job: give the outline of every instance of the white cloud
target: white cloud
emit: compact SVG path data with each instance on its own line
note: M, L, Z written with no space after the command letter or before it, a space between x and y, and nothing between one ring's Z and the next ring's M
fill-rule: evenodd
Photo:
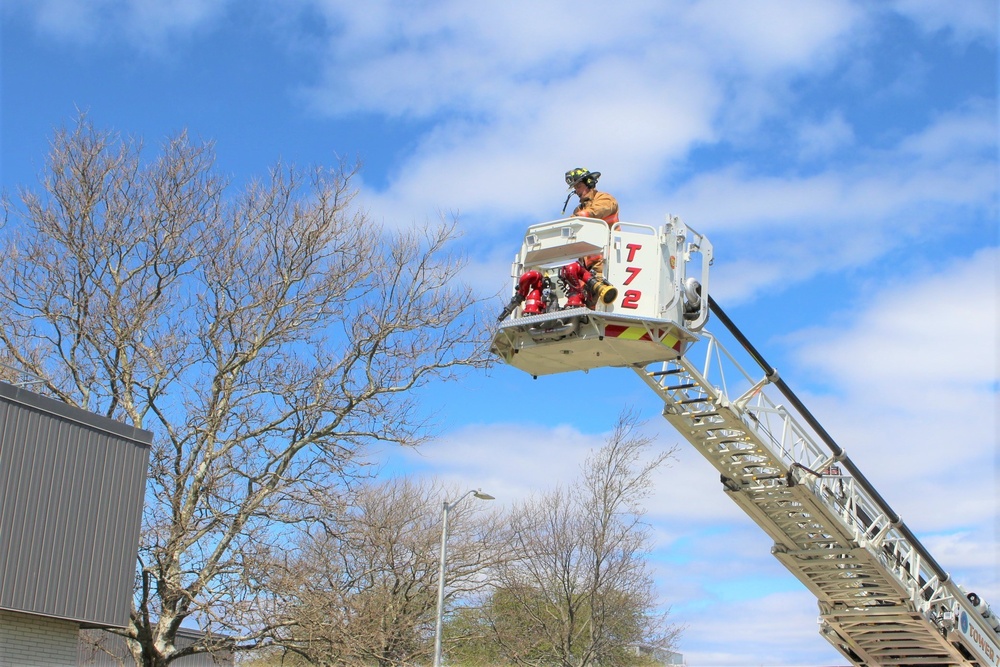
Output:
M809 226L814 228L861 220L898 229L899 218L912 211L939 205L988 209L995 204L997 129L995 108L981 103L966 111L946 115L886 151L868 152L866 161L846 166L834 163L819 173L804 175L763 176L754 174L750 165L731 166L717 171L700 173L679 187L671 199L675 207L710 223L714 229ZM816 127L807 124L802 131L809 133Z
M159 46L168 38L174 36L187 37L193 33L201 30L223 16L227 6L233 0L128 0L124 12L124 27L126 33L136 46L148 47L150 41Z
M118 0L95 0L89 3L76 2L72 0L7 0L0 8L6 15L21 14L27 15L43 34L62 40L89 43L94 41L99 33L100 17L103 11Z
M801 331L785 338L801 368L831 384L831 394L801 395L805 403L914 533L929 535L925 543L946 570L954 569L957 582L999 593L1000 554L996 529L1000 522L1000 427L998 416L1000 377L1000 248L990 247L939 266L925 267L916 276L897 276L892 284L872 293L849 319L833 316L830 325Z
M848 321L833 317L837 325L798 332L786 339L803 369L832 383L832 394L804 396L804 401L908 525L917 533L942 533L937 539L949 544L948 535L959 531L968 551L950 548L940 557L946 568L959 567L972 572L989 572L971 554L996 554L998 510L1000 503L1000 432L998 428L1000 323L998 273L1000 250L991 247L922 275L903 280L874 293Z
M733 0L690 2L637 2L591 7L582 13L572 1L537 3L520 0L491 7L490 12L467 12L459 0L437 3L415 10L411 4L394 0L366 3L363 8L334 0L317 0L314 4L321 11L331 31L330 54L323 83L315 89L317 101L332 111L375 110L391 115L408 114L423 116L443 109L452 114L472 113L497 118L518 108L509 101L518 99L518 88L547 87L580 80L575 92L578 101L595 96L606 101L605 86L614 84L614 80L580 79L580 71L610 58L625 57L637 65L650 64L663 74L690 69L703 70L707 64L729 71L735 66L757 73L786 68L801 69L812 67L817 57L825 58L862 14L847 1L833 0L805 4L786 0L751 5Z
M691 4L686 22L697 30L696 41L713 45L713 55L728 67L735 66L768 75L775 70L790 69L806 69L815 67L817 58L826 59L838 45L842 36L862 17L857 7L846 1L813 2L805 3L789 0L749 3L738 0L709 0Z
M416 13L407 5L389 1L366 4L363 10L340 2L317 2L331 28L330 50L323 77L308 93L317 109L336 114L360 111L427 118L433 126L400 164L399 171L386 190L364 192L374 211L388 219L408 219L407 211L449 208L471 215L491 213L490 230L517 220L556 217L562 172L580 164L605 173L604 187L636 202L635 211L694 146L718 140L718 119L732 104L731 95L755 95L768 88L760 82L825 65L862 14L846 2L831 0L811 3L775 2L750 8L738 2L621 3L579 12L573 3L505 3L486 12L457 11L455 3L440 3Z
M948 31L953 39L963 42L978 40L995 44L998 24L998 4L993 0L966 0L960 3L945 3L938 0L895 0L892 4L895 11L911 19L927 32Z
M334 32L325 80L316 91L321 103L337 112L365 109L388 113L423 116L445 109L451 114L481 114L494 118L517 109L509 100L511 89L523 85L531 87L555 77L573 78L576 68L614 48L612 40L589 40L584 36L596 20L610 34L648 30L649 22L638 19L656 14L649 3L631 3L626 7L600 8L591 13L577 12L571 2L552 3L510 2L492 7L489 12L470 12L457 0L424 6L417 12L409 3L389 0L354 7L342 2L316 2Z
M714 241L718 266L713 278L713 292L728 303L745 302L762 293L807 280L819 274L840 275L847 268L878 267L875 261L930 235L942 239L974 233L966 225L968 211L982 220L982 235L996 234L995 218L997 214L997 125L991 105L974 103L962 110L940 116L935 122L881 152L868 151L867 160L847 166L834 162L820 172L803 174L793 171L780 175L759 175L749 163L703 172L680 184L669 201L671 209ZM639 215L654 217L658 204L650 204Z
M977 157L995 157L999 142L996 101L970 100L959 109L939 116L935 122L914 135L904 138L899 147L901 157L915 158L927 164L939 164L944 161L966 160Z
M802 158L809 159L826 156L853 144L854 140L854 134L853 129L845 119L842 113L837 111L816 122L803 124L799 129L797 140L799 153Z
M871 25L875 16L848 2L747 4L722 0L661 6L633 5L602 8L597 18L617 39L578 41L578 16L564 8L511 3L488 13L459 13L448 3L402 20L397 2L377 2L369 14L337 2L319 3L335 30L324 79L311 90L315 103L330 113L357 111L425 117L431 126L399 162L386 187L364 188L363 199L377 218L405 226L435 211L455 211L474 242L506 238L515 252L518 232L530 223L559 217L563 201L562 172L577 165L603 171L601 186L619 197L623 219L659 223L667 212L676 214L729 249L718 255L716 294L737 301L750 300L764 291L870 263L948 221L941 214L955 208L990 215L996 192L996 117L990 102L956 102L955 108L886 149L863 146L842 108L796 120L789 85L795 78L829 71ZM789 166L762 170L757 155L685 177L689 155L700 146L721 146L770 117L790 124ZM498 262L493 254L472 259L485 265L471 270L483 274ZM828 161L806 169L795 158Z
M643 72L620 77L609 89L628 101L609 109L594 101L574 102L573 86L522 93L523 111L492 125L463 121L443 125L424 139L385 192L365 192L365 201L389 219L404 216L407 209L429 210L446 205L469 215L480 216L489 232L518 218L522 223L558 218L566 189L561 177L566 170L582 165L603 171L602 187L620 190L626 182L633 189L652 188L654 180L662 174L659 166L665 154L681 155L692 138L708 138L711 131L706 123L713 93L681 74L658 83L646 78ZM598 78L611 78L613 71L596 68L587 72ZM594 138L582 143L583 136Z
M492 423L462 427L417 450L395 451L394 456L405 458L408 467L434 471L434 475L450 482L485 488L503 504L509 504L539 491L549 490L560 484L566 484L575 479L588 452L601 444L601 435L585 434L565 423L542 427L518 425L514 423Z
M728 601L724 604L714 605L702 613L691 616L689 626L680 646L689 665L715 665L731 667L769 665L797 665L842 664L844 659L818 632L818 612L815 600L806 592L789 592L769 595L744 601ZM698 647L693 650L685 650L685 645Z
M993 607L1000 603L1000 581L995 574L1000 564L1000 536L995 533L985 536L969 531L959 531L951 533L925 536L922 541L939 563L946 563L952 567L960 567L964 570L978 570L984 575L982 579L977 581L969 580L965 582L967 586L974 586L984 600L993 600ZM991 502L986 488L979 501L983 503ZM986 576L993 572L992 580ZM961 508L957 512L961 517Z
M797 353L802 362L835 379L853 394L869 399L879 395L892 406L917 406L913 396L925 394L921 387L933 387L933 393L990 387L999 380L997 336L1000 319L998 284L1000 249L993 247L980 250L970 257L950 259L945 266L928 267L932 272L912 277L904 283L903 279L868 298L863 312L855 314L848 328L800 336ZM891 392L882 383L888 378L893 379Z
M139 51L161 51L170 38L185 38L211 24L225 14L226 8L231 0L90 0L86 2L75 0L9 0L17 9L29 12L41 32L61 40L89 44L123 41Z

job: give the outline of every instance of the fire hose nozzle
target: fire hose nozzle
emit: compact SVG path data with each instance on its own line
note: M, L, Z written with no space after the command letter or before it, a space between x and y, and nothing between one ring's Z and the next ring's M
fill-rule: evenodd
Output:
M504 308L496 321L501 322L510 316L525 298L520 294L515 294Z

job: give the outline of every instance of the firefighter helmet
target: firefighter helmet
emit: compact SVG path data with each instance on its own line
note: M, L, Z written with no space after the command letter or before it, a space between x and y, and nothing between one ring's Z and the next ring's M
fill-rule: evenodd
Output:
M579 182L583 182L590 188L594 188L601 174L600 172L592 172L584 168L577 168L565 173L565 179L568 186L572 188Z

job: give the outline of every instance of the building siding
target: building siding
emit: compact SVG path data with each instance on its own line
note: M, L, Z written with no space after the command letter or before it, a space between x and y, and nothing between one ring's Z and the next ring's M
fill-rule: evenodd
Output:
M0 609L38 614L95 625L122 627L127 623L133 582L151 434L0 382L0 596Z
M10 612L0 611L0 667L71 667L77 664L79 639L79 624L70 621Z

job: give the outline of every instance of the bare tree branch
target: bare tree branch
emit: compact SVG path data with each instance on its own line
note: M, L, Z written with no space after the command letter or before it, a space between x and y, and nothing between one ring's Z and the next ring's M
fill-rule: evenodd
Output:
M253 646L261 630L224 622L228 609L240 609L250 591L244 571L258 546L281 543L282 525L309 517L315 489L336 488L363 471L365 447L373 441L414 444L426 437L425 423L412 398L412 390L480 364L486 328L477 323L477 305L453 279L460 265L444 251L455 234L454 225L385 233L352 204L354 168L343 165L306 173L278 164L267 177L232 195L229 184L215 173L212 146L192 144L184 133L167 141L153 160L146 160L141 142L98 130L82 115L74 128L56 133L40 188L21 190L17 205L5 199L0 252L0 358L13 372L40 378L40 387L55 398L154 431L135 610L127 635L138 664L159 665L210 647L209 641L178 649L174 638L184 620L197 620L212 637L224 630L236 645Z
M412 664L431 657L438 573L438 546L441 534L439 501L445 494L436 486L399 479L358 488L349 507L334 503L324 523L325 531L303 535L293 556L275 559L269 570L268 589L274 593L274 605L267 614L278 621L274 629L275 643L319 665L377 665L384 667ZM455 508L449 519L448 599L483 587L487 570L493 563L495 525L472 503Z
M567 667L637 664L639 658L627 650L637 644L668 649L680 630L666 623L666 614L655 612L660 603L643 556L649 549L649 532L643 521L643 501L651 491L654 472L674 456L674 448L649 455L652 439L639 433L636 414L626 412L621 416L605 445L586 460L580 479L570 487L557 489L520 504L510 517L511 556L498 566L492 582L495 587L478 625L490 628L478 641L470 641L461 656L463 662L476 663L479 656L496 654L503 662L529 666L560 665Z

